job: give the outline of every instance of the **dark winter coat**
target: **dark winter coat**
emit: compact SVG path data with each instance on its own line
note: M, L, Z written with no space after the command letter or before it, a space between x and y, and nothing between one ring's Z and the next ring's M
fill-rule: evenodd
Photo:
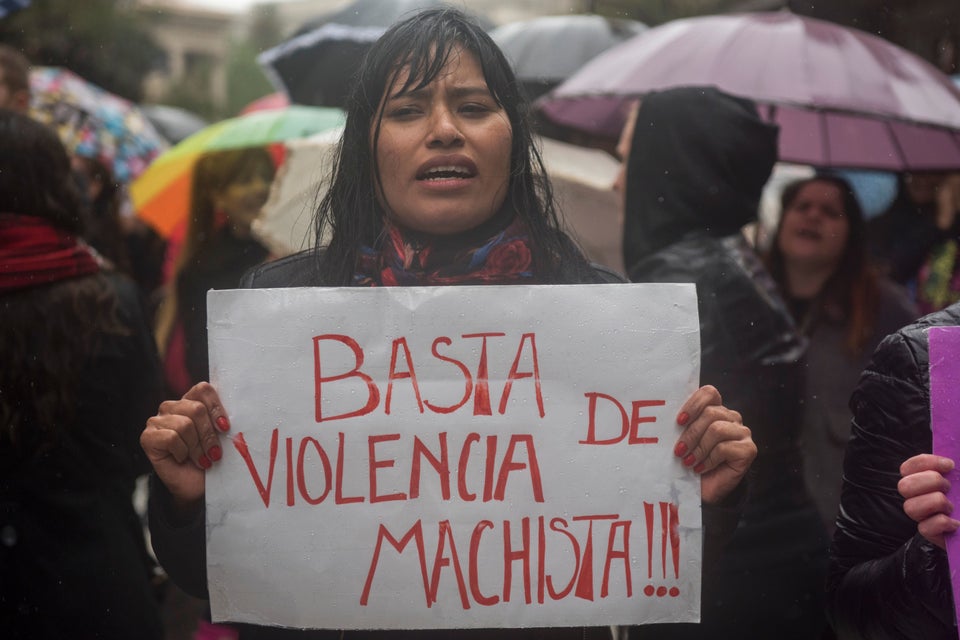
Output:
M851 399L852 433L845 456L841 508L830 554L828 589L828 611L840 639L885 640L957 640L950 575L946 553L917 534L917 524L903 512L903 499L897 491L900 464L912 456L933 451L930 418L929 355L926 329L933 326L960 326L960 303L923 318L886 338L877 348Z
M117 318L130 332L126 335L101 332L98 347L80 371L75 418L68 425L60 425L55 443L26 453L8 444L0 444L0 638L17 639L97 638L107 640L162 638L160 613L151 582L153 565L147 553L143 526L132 502L136 478L148 472L150 467L139 445L139 435L148 417L154 413L162 394L160 367L151 333L143 317L141 300L133 281L113 274L106 276L118 298Z

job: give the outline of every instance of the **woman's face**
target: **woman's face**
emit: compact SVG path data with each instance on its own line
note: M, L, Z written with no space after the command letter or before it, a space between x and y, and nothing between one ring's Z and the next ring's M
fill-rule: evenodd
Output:
M407 76L405 69L385 94L379 137L374 155L380 174L382 192L378 194L388 216L400 225L421 232L440 235L454 234L474 228L494 216L503 204L508 189L512 131L507 115L490 93L478 62L472 54L456 48L439 75L427 87L398 96Z
M778 239L780 249L788 265L805 265L820 268L833 268L838 264L843 255L849 234L849 222L845 214L842 193L838 186L828 182L812 181L800 189L793 201L784 211Z
M225 213L232 228L237 232L245 234L267 200L271 183L273 178L273 166L265 163L252 163L242 169L235 179L213 194L213 202L216 209Z

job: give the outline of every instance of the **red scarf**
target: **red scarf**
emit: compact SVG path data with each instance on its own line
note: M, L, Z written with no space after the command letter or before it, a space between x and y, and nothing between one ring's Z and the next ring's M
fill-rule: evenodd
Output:
M100 263L90 248L76 237L61 230L42 218L13 214L0 214L0 294L11 292L95 273L100 270Z
M384 238L381 248L361 247L358 268L353 280L354 286L396 286L537 283L534 273L527 226L517 217L506 227L493 232L490 237L478 238L470 244L446 242L442 239L414 237L389 221L385 221Z

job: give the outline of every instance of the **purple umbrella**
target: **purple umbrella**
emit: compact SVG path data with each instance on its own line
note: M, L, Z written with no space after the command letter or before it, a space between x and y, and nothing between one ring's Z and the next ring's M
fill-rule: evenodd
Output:
M631 101L647 92L678 86L715 86L727 92L757 101L762 115L781 126L780 160L820 166L891 170L960 169L960 93L948 77L923 59L885 40L857 30L787 12L707 16L673 21L645 32L601 54L537 103L543 115L556 123L607 137L618 137Z

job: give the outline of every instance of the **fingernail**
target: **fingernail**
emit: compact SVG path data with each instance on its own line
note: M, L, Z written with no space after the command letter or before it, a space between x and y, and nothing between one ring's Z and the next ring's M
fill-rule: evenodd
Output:
M229 430L230 426L228 419L224 416L220 416L216 418L216 425L220 430L225 432Z
M686 412L681 412L677 417L677 423L682 426L685 426L689 420L689 414Z
M675 446L674 453L677 457L681 457L685 456L688 450L687 445L681 441Z
M700 473L704 470L705 466L704 463L698 463L693 469L696 473Z
M222 450L220 446L215 445L208 450L208 454L210 459L217 461L221 459L222 455Z
M212 464L209 458L203 453L198 460L198 464L204 469L211 468Z
M693 454L689 454L683 459L683 463L685 466L689 466L693 465L696 460Z

